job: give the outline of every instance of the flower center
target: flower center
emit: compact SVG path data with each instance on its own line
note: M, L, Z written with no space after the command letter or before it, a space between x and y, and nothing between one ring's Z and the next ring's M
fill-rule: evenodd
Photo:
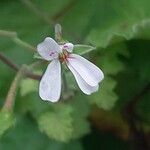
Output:
M59 59L61 63L62 63L66 62L69 54L67 50L63 50L63 52L59 54Z

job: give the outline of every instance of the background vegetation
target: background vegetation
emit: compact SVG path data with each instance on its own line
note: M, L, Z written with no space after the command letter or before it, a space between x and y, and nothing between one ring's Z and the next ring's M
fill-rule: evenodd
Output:
M58 150L108 150L112 149L117 150L146 150L150 148L149 142L150 134L150 74L150 4L150 0L60 0L0 0L0 104L1 108L0 115L0 150ZM71 42L75 44L84 44L96 46L96 50L84 55L104 71L105 77L98 92L90 96L84 95L77 87L72 75L67 72L67 78L69 90L63 92L62 97L59 103L53 104L49 102L45 102L40 99L38 93L38 83L39 78L44 71L47 65L46 63L33 58L36 45L42 41L47 36L54 37L54 25L59 22L63 28L63 37ZM84 48L79 50L84 53Z

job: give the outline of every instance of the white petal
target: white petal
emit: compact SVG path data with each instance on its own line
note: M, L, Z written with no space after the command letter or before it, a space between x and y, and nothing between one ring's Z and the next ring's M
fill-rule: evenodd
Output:
M100 81L104 78L104 75L102 71L96 66L95 65L84 58L78 55L74 54L70 54L68 60L70 64L78 73L90 86L97 86Z
M65 43L62 48L67 50L68 52L72 52L73 50L74 45L71 43Z
M68 62L67 65L69 69L70 69L74 76L77 82L79 87L83 92L84 93L88 95L90 95L92 93L97 91L99 87L99 85L93 86L91 86L85 82L82 78L78 73L75 69L74 71L74 69Z
M61 91L61 69L60 62L58 60L54 60L48 65L47 69L40 82L39 90L39 94L41 98L41 99L46 100L53 102L57 102L59 100Z
M48 60L48 61L58 57L58 53L60 52L60 47L52 38L49 37L45 38L45 39L42 43L38 44L37 49L38 53L45 59Z

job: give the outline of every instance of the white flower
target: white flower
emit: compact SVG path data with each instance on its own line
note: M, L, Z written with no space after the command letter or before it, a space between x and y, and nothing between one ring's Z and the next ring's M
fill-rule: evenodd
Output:
M71 71L73 74L77 82L79 87L85 94L89 95L92 93L97 91L99 87L99 83L104 77L104 75L102 71L96 66L95 65L84 58L76 54L72 54L73 49L74 45L71 43L66 43L63 45L58 45L52 38L48 37L42 42L43 43L38 44L37 49L38 53L46 60L51 62L48 66L45 73L42 78L40 82L39 89L39 93L40 97L44 100L47 100L52 102L56 102L59 100L61 92L61 67L60 63L65 63Z

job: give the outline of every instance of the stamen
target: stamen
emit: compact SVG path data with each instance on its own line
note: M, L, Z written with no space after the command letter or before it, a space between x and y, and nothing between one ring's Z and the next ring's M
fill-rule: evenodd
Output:
M60 54L59 57L60 62L62 63L66 62L69 54L65 49L63 52L63 53Z

